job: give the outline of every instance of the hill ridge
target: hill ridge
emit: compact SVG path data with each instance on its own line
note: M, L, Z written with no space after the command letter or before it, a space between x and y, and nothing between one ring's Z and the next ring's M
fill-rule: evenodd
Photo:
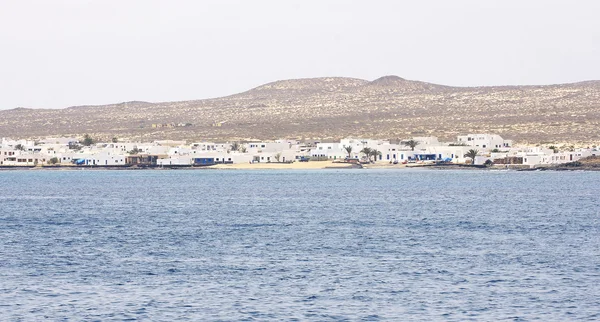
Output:
M391 138L432 135L451 140L457 134L471 132L490 132L499 134L511 139L536 142L551 141L579 141L594 142L600 140L600 80L551 85L455 87L405 79L394 75L387 75L371 81L356 78L338 77L320 77L273 81L226 97L170 102L155 102L133 101L104 105L71 107L60 109L30 109L24 108L0 111L0 137L31 137L91 134L101 137L117 137L141 139L155 139L164 138L230 140L251 138L270 139L283 137L334 138L348 136ZM181 124L193 124L189 127L153 127L153 124Z

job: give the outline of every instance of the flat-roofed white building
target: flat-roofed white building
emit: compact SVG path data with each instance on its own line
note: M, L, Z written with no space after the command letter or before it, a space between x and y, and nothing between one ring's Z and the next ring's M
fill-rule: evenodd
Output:
M244 146L247 152L252 154L259 153L263 153L280 152L286 150L296 150L300 148L300 144L296 142L290 142L282 140L272 142L255 142L245 143Z
M318 143L310 152L311 157L324 158L336 160L344 159L348 156L347 152L341 143Z
M161 158L157 159L157 165L160 166L188 166L192 165L193 161L193 160L192 156L188 155L169 155L169 156L165 158Z
M425 148L423 152L433 155L435 155L435 159L440 161L449 160L454 163L465 163L468 158L465 158L465 154L473 147L465 146L451 146L439 145L437 146L430 146Z
M479 148L483 150L500 149L504 149L512 147L512 140L504 140L501 136L493 134L469 134L467 135L457 137L457 143L461 144L465 144L468 146Z
M412 140L414 140L418 143L415 149L424 149L431 146L438 146L442 145L439 141L437 137L413 137ZM402 141L406 143L406 140Z
M79 154L73 155L72 159L75 163L80 165L103 166L122 166L126 165L126 154L109 152L107 151L95 151L94 153L86 152Z
M47 161L48 157L46 154L23 152L25 151L13 151L5 149L0 149L0 166L34 166L43 164Z
M228 143L224 143L206 142L202 141L204 142L195 142L191 144L190 145L192 149L199 151L226 151L230 149L232 144Z

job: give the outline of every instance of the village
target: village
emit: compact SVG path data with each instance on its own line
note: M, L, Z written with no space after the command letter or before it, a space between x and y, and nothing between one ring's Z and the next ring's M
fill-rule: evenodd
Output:
M37 140L2 138L0 145L0 168L39 167L87 167L100 168L105 167L144 168L210 167L221 164L245 164L249 165L268 164L290 164L298 162L327 161L331 163L347 163L354 164L415 166L432 164L483 165L523 168L533 168L548 165L555 165L578 161L583 158L600 155L597 146L578 148L571 146L513 146L513 142L494 134L469 134L456 137L455 142L441 142L435 137L415 137L404 140L388 140L345 138L335 142L304 142L286 139L260 142L191 142L172 140L159 140L151 142L122 142L115 138L107 142L97 142L87 134L82 138L48 138Z

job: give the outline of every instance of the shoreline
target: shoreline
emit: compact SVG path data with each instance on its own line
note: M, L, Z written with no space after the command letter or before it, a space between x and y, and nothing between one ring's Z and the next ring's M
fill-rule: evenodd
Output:
M499 165L487 167L482 165L454 164L390 164L386 163L374 164L358 164L328 161L311 161L309 162L279 163L257 163L219 164L207 166L170 166L166 167L152 166L77 166L71 165L59 166L0 166L0 171L30 170L33 171L58 171L105 170L127 170L131 171L138 170L312 170L335 169L377 169L400 170L405 169L440 170L462 170L493 171L521 171L525 172L538 171L600 171L600 167L588 166L569 167L563 166L549 166L531 167L519 165L514 165L508 168L502 165Z
M312 161L310 162L278 163L257 163L219 164L204 166L179 165L165 166L124 166L100 166L96 165L92 166L61 165L45 166L0 166L0 171L22 170L41 171L47 171L92 170L184 170L274 170L283 169L287 170L334 169L360 169L363 165L328 161Z
M204 167L208 169L223 170L270 170L287 169L292 170L296 169L299 170L322 169L359 169L363 166L354 164L329 161L310 161L308 162L278 163L249 163L227 164L218 164Z

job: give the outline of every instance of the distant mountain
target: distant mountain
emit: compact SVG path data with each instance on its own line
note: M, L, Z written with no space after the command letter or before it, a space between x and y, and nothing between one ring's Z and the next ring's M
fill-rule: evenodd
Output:
M346 91L353 88L361 87L368 83L368 81L353 78L332 77L328 78L317 78L303 79L285 80L273 82L257 87L245 93L261 93L268 92L273 93L278 92L288 96L290 92L298 91L304 94L310 92L320 92L324 93L329 92L333 92Z
M517 141L542 142L598 142L600 138L600 80L568 84L533 86L453 87L403 79L397 76L385 76L373 81L359 79L335 77L287 80L272 82L241 93L219 98L189 101L153 103L135 101L101 106L84 106L61 109L30 109L22 108L0 111L0 137L37 137L55 135L79 135L87 133L97 137L109 138L114 137L148 140L162 138L221 140L270 139L285 137L310 138L337 138L346 136L392 138L433 135L452 140L457 134L472 132L492 132Z
M429 92L433 91L448 90L453 88L451 87L440 85L417 81L413 81L404 79L397 76L384 76L373 81L367 84L362 90L371 90L384 89L396 93L408 93Z

